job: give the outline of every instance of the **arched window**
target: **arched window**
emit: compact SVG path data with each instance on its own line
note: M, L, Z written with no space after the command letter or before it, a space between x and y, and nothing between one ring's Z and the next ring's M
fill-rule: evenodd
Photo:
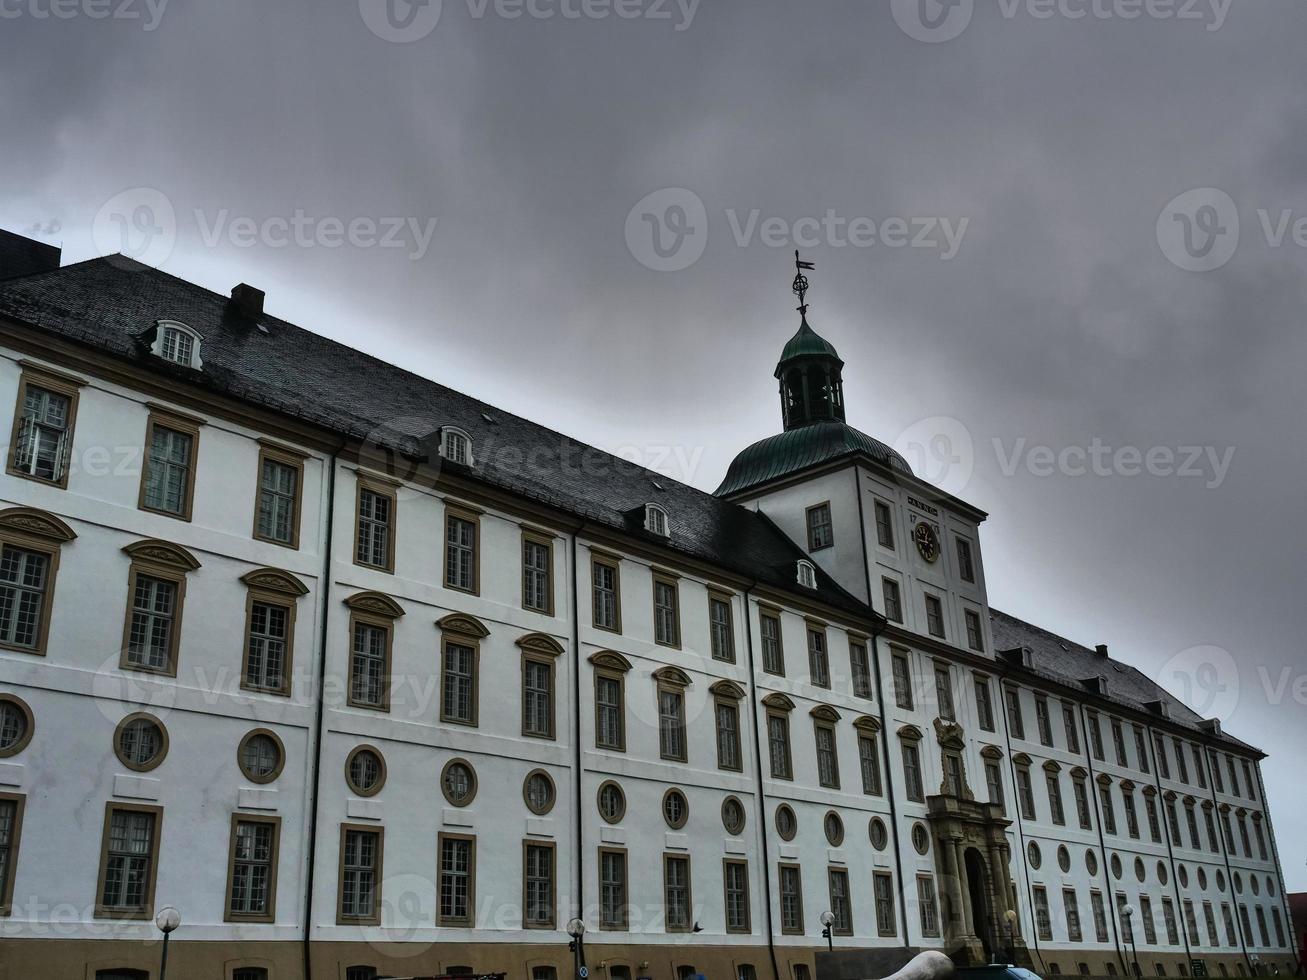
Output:
M649 503L645 505L645 517L644 526L647 531L662 537L669 537L669 520L667 511L657 504Z
M797 564L797 579L799 584L805 588L816 589L816 574L815 567L812 563L805 560L800 560Z
M471 437L467 433L460 429L452 427L446 427L441 430L441 455L448 461L469 467L473 465L473 449Z
M151 349L153 353L163 359L182 366L198 370L202 368L200 349L203 339L200 334L188 326L178 321L161 320L157 322L155 339Z

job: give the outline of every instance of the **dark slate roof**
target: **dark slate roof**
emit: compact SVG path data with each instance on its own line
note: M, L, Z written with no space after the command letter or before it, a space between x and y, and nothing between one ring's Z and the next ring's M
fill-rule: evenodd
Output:
M862 455L909 475L913 473L905 459L888 445L842 422L829 421L809 424L768 437L748 447L735 457L722 483L715 492L719 496L726 497L834 460Z
M990 620L995 650L1000 651L1028 647L1033 653L1033 675L1070 687L1084 689L1083 680L1098 677L1107 677L1107 699L1134 710L1150 713L1146 705L1163 700L1169 707L1169 722L1201 732L1200 724L1204 719L1136 668L1100 654L1095 651L991 607ZM1252 752L1259 750L1223 732L1219 737L1226 742Z
M693 488L277 318L264 315L255 320L240 312L226 297L121 256L109 256L0 283L0 315L151 369L330 430L413 455L433 457L439 426L457 426L473 437L475 466L469 477L668 547L683 554L799 595L796 563L805 553L762 515ZM160 319L177 319L202 334L202 373L175 366L151 356L138 338ZM868 621L880 617L818 568L817 599ZM659 503L670 515L670 539L665 541L643 531L643 504Z
M835 348L830 343L813 331L804 316L799 329L793 337L786 343L776 370L778 379L785 365L792 360L809 357L827 357L843 364Z

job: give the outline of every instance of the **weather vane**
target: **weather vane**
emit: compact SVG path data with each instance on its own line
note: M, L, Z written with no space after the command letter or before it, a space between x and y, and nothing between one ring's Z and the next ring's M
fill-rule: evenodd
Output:
M805 317L808 307L806 300L806 294L809 287L809 281L803 272L812 270L816 267L813 262L801 260L799 250L795 251L796 275L792 287L793 292L799 297L800 305L797 310Z

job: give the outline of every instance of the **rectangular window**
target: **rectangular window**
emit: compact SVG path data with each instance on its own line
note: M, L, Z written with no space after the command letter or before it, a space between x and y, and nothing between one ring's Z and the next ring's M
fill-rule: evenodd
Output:
M981 652L985 651L983 632L979 613L969 609L964 611L968 645L971 650Z
M226 920L257 921L272 922L275 918L277 857L280 818L237 814L233 816L228 879Z
M1229 904L1222 904L1222 913L1226 931L1227 942L1230 947L1236 947L1239 941L1231 908Z
M393 490L359 483L357 501L355 563L361 565L388 571L393 571L394 514L396 502Z
M388 710L389 703L390 643L390 628L379 623L355 618L351 625L352 643L349 700L351 706Z
M524 905L523 909L524 927L531 929L546 929L554 927L556 918L555 887L555 848L553 844L532 840L523 843L523 859Z
M678 648L680 644L678 601L678 588L675 579L655 577L653 584L654 608L654 639L657 644Z
M1161 777L1169 780L1171 776L1167 746L1162 735L1158 734L1155 737L1155 746L1157 757L1158 770Z
M1198 923L1194 904L1191 899L1185 899L1183 905L1183 911L1185 919L1188 941L1191 947L1200 945L1201 939L1199 933Z
M828 868L828 881L830 904L830 910L834 918L831 928L833 935L852 935L853 927L848 875L846 870L838 868Z
M933 878L928 875L918 875L917 880L917 893L920 917L921 936L929 938L939 938L939 919Z
M1219 946L1221 941L1218 929L1213 905L1209 900L1203 903L1204 922L1206 930L1207 945L1214 947Z
M956 541L956 546L960 578L965 582L975 583L975 576L971 545L968 540L958 537Z
M1162 837L1159 816L1156 801L1152 796L1146 798L1145 803L1145 807L1151 838L1154 843L1161 843Z
M829 689L831 685L825 631L809 627L807 631L807 638L810 672L810 683L815 686Z
M684 696L682 691L662 686L658 692L660 747L660 757L665 760L683 762L687 761L684 704Z
M127 641L123 662L124 667L175 675L177 630L179 621L182 580L155 575L133 568L131 575L131 600Z
M807 509L806 518L808 537L808 548L810 552L824 549L833 546L833 532L830 503L823 503Z
M479 529L479 522L472 514L446 513L445 530L445 584L448 588L475 594L478 590L478 562L477 558Z
M64 488L67 484L71 447L80 383L25 370L20 381L7 471L12 475L43 481Z
M1134 919L1124 913L1124 909L1128 906L1129 902L1125 893L1120 892L1116 896L1116 903L1122 938L1127 944L1134 942Z
M873 876L873 888L875 903L878 935L882 937L895 936L897 933L893 881L891 874L887 872L875 872Z
M1102 762L1105 758L1100 716L1095 712L1089 711L1086 716L1089 733L1091 750L1094 760Z
M784 665L780 617L763 611L760 615L760 630L762 650L763 668L765 672L781 676L785 673Z
M910 669L907 654L895 652L892 657L892 676L895 693L896 706L904 710L914 710L914 702Z
M936 596L927 594L924 598L928 632L932 636L941 639L945 637L945 631L941 600Z
M162 809L156 807L109 803L106 808L99 877L98 901L95 913L97 917L148 918L152 915Z
M1067 888L1063 890L1064 909L1068 938L1070 942L1078 943L1083 941L1083 937L1078 904L1078 897L1075 889Z
M713 659L723 662L735 663L735 652L730 599L710 595L709 602L710 640Z
M525 609L552 616L554 602L552 576L552 541L542 536L524 535L522 541L523 593L522 602Z
M472 726L478 723L477 670L477 652L474 646L445 639L443 646L441 689L441 721Z
M1195 744L1191 744L1192 759L1199 788L1206 790L1208 787L1204 760L1202 752L1199 746Z
M1255 819L1253 825L1255 835L1257 843L1260 860L1265 861L1269 860L1267 844L1265 835L1261 821ZM1194 835L1195 843L1195 847L1197 847L1196 829Z
M0 552L0 645L24 651L39 652L43 650L51 596L52 554L4 544Z
M901 597L899 584L894 580L887 578L882 578L882 585L884 614L887 619L893 622L902 624L903 620Z
M1133 790L1128 789L1123 785L1120 790L1125 813L1128 837L1139 840L1140 832Z
M772 778L789 780L793 779L789 738L788 718L785 714L770 712L767 718L770 770Z
M1189 783L1188 765L1183 743L1178 738L1174 738L1173 743L1178 777L1180 782L1187 784Z
M1047 698L1040 696L1036 696L1035 700L1037 727L1041 744L1047 747L1051 747L1054 745L1051 718Z
M199 435L198 425L183 419L151 415L147 428L146 449L140 499L140 508L187 520L191 519L195 470L196 451Z
M1065 816L1060 786L1060 779L1057 772L1046 773L1046 785L1049 799L1051 818L1054 825L1065 826Z
M991 686L988 678L980 675L974 675L974 682L978 724L981 730L988 732L995 732L995 725Z
M298 548L300 499L303 476L303 458L296 454L266 446L261 449L259 460L259 477L254 534L254 538L294 548Z
M1034 908L1037 932L1039 939L1043 941L1052 941L1053 933L1048 898L1046 889L1041 886L1034 886L1033 891Z
M628 919L627 884L627 856L624 850L602 848L599 852L599 883L600 899L599 922L601 929L626 930Z
M1283 919L1279 907L1272 909L1273 922L1276 936L1276 946L1280 948L1286 947L1286 936Z
M1157 945L1157 938L1156 925L1150 896L1141 894L1139 904L1139 915L1143 925L1145 940L1148 945Z
M341 853L337 924L380 924L380 877L382 865L383 834L380 828L341 824Z
M1012 737L1024 741L1025 733L1019 690L1015 688L1006 688L1006 698L1008 709L1008 721Z
M1134 725L1133 728L1136 756L1140 771L1146 774L1150 774L1151 772L1144 729L1138 725Z
M874 503L874 512L878 545L887 549L895 550L891 511L889 505L877 499Z
M1113 799L1110 790L1110 786L1100 784L1099 791L1102 814L1103 828L1106 834L1117 836L1117 825Z
M625 751L624 728L623 682L620 675L607 674L595 672L596 725L595 739L597 748L618 751Z
M1079 755L1080 751L1080 742L1077 721L1076 709L1074 705L1064 702L1062 707L1064 731L1067 743L1067 749L1070 753Z
M946 793L958 799L962 799L964 795L963 765L960 753L955 751L945 750L942 755Z
M878 751L878 743L875 737L869 734L860 734L858 738L860 767L864 794L874 796L883 796L883 788Z
M252 592L247 613L246 639L242 681L243 688L288 695L290 688L290 656L294 607L285 603L255 597Z
M1092 891L1091 896L1091 907L1095 928L1096 942L1105 943L1109 941L1109 931L1103 895L1097 891Z
M1029 767L1021 766L1016 769L1016 782L1022 819L1033 821L1037 819L1035 801L1032 782Z
M1002 771L998 761L986 759L984 767L988 794L988 803L997 806L1001 809L1005 808Z
M814 719L814 731L816 751L817 770L820 786L837 790L840 786L835 730L832 723Z
M742 761L740 741L740 726L738 706L733 702L718 699L715 703L715 715L717 735L717 760L719 769L731 771L742 771Z
M21 795L9 794L0 794L0 916L6 916L12 913L12 902L15 872L19 850L25 798Z
M869 699L873 697L873 691L870 666L867 647L864 641L851 639L849 644L850 656L850 665L854 696Z
M1172 845L1182 846L1181 831L1177 809L1174 800L1168 800L1166 804L1166 810Z
M781 864L778 869L781 922L782 933L786 935L801 935L804 930L801 878L801 869L797 865Z
M751 929L748 876L748 865L746 861L732 860L725 860L723 864L724 874L724 896L726 929L728 933L749 933Z
M915 802L924 802L925 799L920 757L918 746L913 742L901 742L902 757L905 779L905 793L908 800Z
M1255 914L1258 927L1259 936L1262 947L1270 947L1270 937L1267 925L1267 920L1264 908L1258 905L1255 910Z
M443 927L473 925L475 905L474 887L475 877L475 837L443 834L439 835L439 868L437 925Z
M1193 849L1198 850L1202 848L1196 811L1193 804L1186 805L1186 818L1189 835L1190 843Z
M1163 896L1162 901L1163 916L1167 934L1168 945L1180 945L1180 938L1174 904L1171 898Z
M1087 784L1084 778L1079 779L1073 779L1073 790L1075 798L1078 818L1080 828L1084 830L1092 830L1091 806L1089 802Z
M551 739L555 737L554 681L554 662L550 659L524 657L522 667L523 688L522 717L522 732L525 736Z
M1214 816L1209 803L1205 803L1204 814L1204 819L1207 837L1208 849L1215 854L1220 854L1220 847L1217 834Z
M1243 760L1242 765L1244 779L1244 783L1247 788L1247 792L1248 798L1254 801L1257 801L1256 782L1254 779L1252 769L1249 762Z
M690 860L686 855L664 855L664 894L665 928L666 932L688 932L691 926L691 899Z
M1117 764L1122 767L1128 767L1128 760L1126 746L1122 724L1118 719L1112 719L1110 723L1112 736Z
M595 628L621 633L619 565L616 560L596 558L592 562L593 624Z
M1230 785L1230 791L1233 796L1242 796L1234 758L1227 754L1226 759Z
M948 667L941 665L937 665L934 672L937 703L939 717L947 721L952 721L956 720L956 715L951 684L951 676Z
M1255 941L1253 935L1249 913L1248 905L1242 904L1239 907L1239 913L1245 944L1249 946L1253 945Z

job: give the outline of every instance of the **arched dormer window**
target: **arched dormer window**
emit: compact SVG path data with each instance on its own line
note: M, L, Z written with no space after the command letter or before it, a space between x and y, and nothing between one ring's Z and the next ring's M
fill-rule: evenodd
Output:
M441 441L440 450L442 458L457 464L471 467L473 463L473 449L471 437L463 430L448 426L441 429Z
M644 527L648 532L664 537L669 537L669 520L667 511L657 504L647 503L645 509Z
M199 333L181 322L172 320L159 320L156 325L155 339L151 349L156 356L176 364L197 370L202 368L200 350L203 339Z
M804 587L810 589L816 589L816 573L815 566L810 562L806 560L799 560L797 564L797 579L799 584Z

